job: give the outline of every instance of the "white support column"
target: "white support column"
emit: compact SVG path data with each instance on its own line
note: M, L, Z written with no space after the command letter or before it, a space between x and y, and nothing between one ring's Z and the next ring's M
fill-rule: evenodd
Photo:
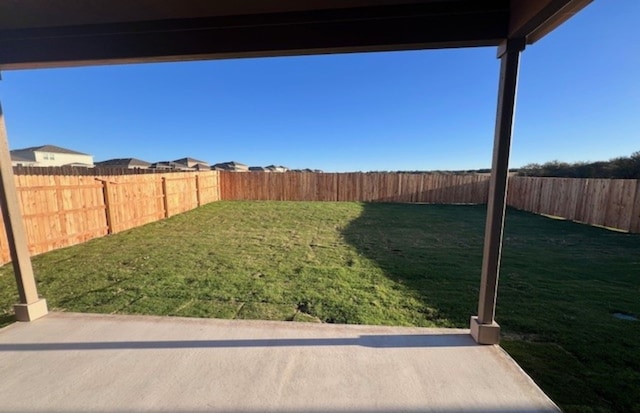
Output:
M501 64L493 155L487 211L481 281L478 310L478 316L471 317L471 333L476 342L483 344L498 344L500 336L500 326L494 321L498 280L500 265L504 221L506 206L506 195L508 175L508 165L516 96L519 60L520 54L525 46L525 39L508 39L498 48L498 56L501 60Z
M31 321L46 315L48 311L46 301L38 297L36 285L30 258L23 220L18 200L13 171L2 107L0 105L0 206L2 210L3 218L19 295L20 303L14 306L17 321Z

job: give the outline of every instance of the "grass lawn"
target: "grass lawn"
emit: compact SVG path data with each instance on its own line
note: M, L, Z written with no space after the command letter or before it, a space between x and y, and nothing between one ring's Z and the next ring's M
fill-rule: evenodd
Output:
M468 328L469 316L476 313L485 215L485 206L451 206L351 203L219 202L150 225L33 258L40 294L48 299L50 309L83 312L146 314L231 318L249 318L321 322L453 327ZM503 261L498 298L497 319L504 331L502 345L566 412L640 412L640 322L614 319L612 312L640 314L640 235L630 235L510 210L507 218ZM0 324L12 322L11 305L18 301L10 265L0 268Z

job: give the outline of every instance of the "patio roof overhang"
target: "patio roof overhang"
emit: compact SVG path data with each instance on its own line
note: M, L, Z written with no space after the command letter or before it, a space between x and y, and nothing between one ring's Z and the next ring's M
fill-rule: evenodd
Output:
M588 4L591 0L308 0L137 0L0 0L0 70L112 64L294 55L460 47L497 46L501 65L492 167L488 203L478 316L471 319L471 333L478 343L494 344L499 341L499 328L494 319L504 220L508 166L520 51L556 28ZM0 201L20 297L16 310L17 320L30 321L47 313L46 300L38 298L14 181L4 120L0 109Z
M591 0L308 0L303 2L296 0L137 0L0 0L0 70L122 63L176 61L206 59L420 49L455 47L496 46L506 38L524 38L529 43L533 43L559 25Z

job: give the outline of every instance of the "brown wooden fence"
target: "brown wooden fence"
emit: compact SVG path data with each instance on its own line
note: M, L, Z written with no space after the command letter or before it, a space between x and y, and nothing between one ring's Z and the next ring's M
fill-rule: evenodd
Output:
M507 204L513 207L536 213L556 216L575 221L618 229L636 233L640 233L640 180L610 179L545 178L533 177L511 177L509 183Z
M222 200L258 200L411 202L451 204L466 203L487 203L489 176L481 175L416 174L388 173L248 173L220 172L220 192ZM609 227L640 234L640 180L519 177L510 177L507 202L509 206L535 213L551 215L589 224Z
M437 203L443 204L486 203L488 194L488 175L468 175L379 173L243 173L206 171L176 173L109 176L17 175L15 179L26 229L30 252L36 254L81 243L94 238L136 227L187 211L215 200L355 201ZM640 180L510 177L507 205L531 212L556 216L580 222L640 233ZM0 264L10 261L4 225L0 220Z
M84 242L94 238L136 227L180 213L219 199L218 171L110 176L75 176L19 175L15 178L30 251L33 255ZM7 263L10 259L4 224L0 220L0 263Z
M220 191L222 200L275 200L298 201L362 201L385 202L409 202L455 204L462 203L486 203L488 194L488 176L478 175L414 174L392 173L299 173L295 172L279 173L257 172L246 173L242 172L220 172Z

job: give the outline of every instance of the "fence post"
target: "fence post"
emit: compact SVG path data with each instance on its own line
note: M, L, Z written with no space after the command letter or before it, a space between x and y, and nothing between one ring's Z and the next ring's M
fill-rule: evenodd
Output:
M168 195L167 188L166 177L162 177L162 188L163 196L164 214L166 219L170 216L169 212L169 208Z
M632 205L632 214L629 231L631 233L640 233L640 179L636 179L636 188L634 197L634 201Z
M218 201L222 200L221 186L220 181L220 173L216 171L214 171L210 174L214 177L215 188L214 193L215 198L213 200Z
M197 200L197 206L200 207L201 205L201 190L200 186L199 175L195 175L196 194Z
M117 232L115 228L113 217L113 213L112 208L114 203L112 198L112 194L110 188L111 183L105 180L102 181L103 187L103 193L105 208L105 214L108 234L113 234Z

